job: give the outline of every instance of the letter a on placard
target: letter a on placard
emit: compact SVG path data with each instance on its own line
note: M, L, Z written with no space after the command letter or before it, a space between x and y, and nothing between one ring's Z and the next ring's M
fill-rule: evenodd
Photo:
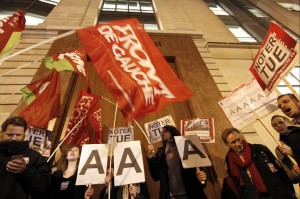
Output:
M197 154L202 158L206 158L206 157L193 143L189 140L185 140L184 145L183 161L184 160L188 160L189 153L190 154ZM189 149L189 145L193 150L194 151L190 151Z
M118 170L116 175L122 175L124 167L125 168L129 168L133 167L137 173L143 172L141 170L141 169L138 164L133 154L133 153L130 148L125 148L122 157L121 161L119 165ZM126 162L128 156L131 162L127 163Z
M194 135L192 136L174 136L176 144L183 167L184 168L204 167L211 166L212 164L205 151L202 145L198 136Z
M98 184L104 184L105 176L105 172L104 167L106 170L107 166L107 161L108 149L106 144L84 144L82 148L79 165L78 168L78 172L76 181L76 185Z
M80 172L79 175L84 175L88 169L94 169L92 168L98 169L98 173L100 174L105 172L104 171L101 163L100 157L97 150L93 150L90 154L88 158ZM95 163L92 163L92 162L95 158Z
M118 186L127 184L145 182L145 175L144 171L143 158L140 141L131 141L127 142L123 142L117 143L114 146L114 158L115 176L115 186Z

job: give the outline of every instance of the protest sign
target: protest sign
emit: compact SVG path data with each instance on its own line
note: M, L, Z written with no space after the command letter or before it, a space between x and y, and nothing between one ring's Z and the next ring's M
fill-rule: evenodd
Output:
M150 139L151 143L155 143L160 141L161 139L161 134L163 126L168 125L174 126L175 128L175 124L172 117L169 115L151 122L145 123L144 126L148 135Z
M143 158L140 141L131 141L127 142L120 142L115 144L114 147L114 165L115 169L114 170L115 186L118 186L128 184L136 183L145 182L145 175L143 162Z
M185 119L180 121L181 127L181 134L187 136L193 135L197 135L200 138L201 142L212 143L216 142L215 141L215 137L214 120L211 116L210 118L197 118Z
M113 143L122 142L133 141L134 139L134 133L133 128L131 125L130 127L126 127L112 128L109 129L108 139L107 143L110 144L112 144L112 138L114 139Z
M176 144L183 167L184 168L205 167L211 166L212 164L205 151L202 145L198 136L194 135L195 136L174 136Z
M78 170L77 176L76 185L99 184L104 184L105 182L107 164L108 150L107 145L105 144L84 144L82 148Z
M266 95L257 82L254 77L234 90L220 101L219 104L234 128L241 129L251 124L260 118L278 109L277 104L277 97L276 93L272 92L269 96Z
M29 142L29 147L37 151L43 155L44 156L49 158L52 145L51 147L51 140L52 132L46 129L32 126L28 126L26 131L25 132L25 138L24 140Z

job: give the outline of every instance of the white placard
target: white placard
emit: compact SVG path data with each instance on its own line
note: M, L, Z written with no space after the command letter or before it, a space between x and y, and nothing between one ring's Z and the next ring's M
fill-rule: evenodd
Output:
M184 168L205 167L211 166L212 164L205 151L202 145L198 136L194 135L195 136L174 136L176 144L183 167Z
M133 141L134 139L134 134L133 127L132 126L128 127L124 127L114 128L116 129L110 128L109 131L107 144L112 144L112 137L114 137L114 143L121 142ZM114 129L114 134L113 132Z
M143 159L140 141L129 141L131 142L116 143L114 146L114 164L115 168L114 173L115 182L115 186L125 185L127 184L145 182L145 175L144 170Z
M172 117L169 115L151 122L145 123L144 126L148 135L150 139L151 143L155 143L161 141L162 138L161 137L162 128L166 125L170 125L175 127L175 124Z
M108 148L106 144L84 144L82 148L82 150L79 163L77 176L76 185L98 184L104 184L105 182L108 154Z

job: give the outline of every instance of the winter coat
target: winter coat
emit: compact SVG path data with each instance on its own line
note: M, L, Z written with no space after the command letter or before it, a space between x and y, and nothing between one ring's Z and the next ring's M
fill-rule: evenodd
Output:
M268 190L268 194L260 195L259 198L269 198L270 195L274 199L296 199L296 198L292 182L291 182L286 173L277 163L275 157L272 153L266 146L258 144L250 144L249 143L252 155L252 160L254 163ZM240 168L241 175L246 185L240 187L238 179L234 178L234 182L241 199L253 199L258 197L254 195L258 195L253 187L254 186L247 186L252 182L246 177L248 176L245 170ZM228 171L230 177L230 166L228 156L226 156L226 162Z
M0 199L28 199L29 195L34 199L37 198L45 198L45 193L47 188L50 184L51 172L44 157L39 153L29 148L29 142L25 141L4 141L0 143ZM6 165L11 159L11 155L23 155L23 157L28 163L25 170L20 174L14 174L6 170Z
M165 154L165 147L160 147L157 152L155 157L147 159L151 176L154 181L160 181L160 185L159 196L160 199L166 199L170 198L169 184L168 177L168 167ZM181 163L180 162L181 169L181 173L177 175L182 175L183 180L185 187L186 192L188 199L205 199L207 198L204 192L203 193L203 188L205 188L206 184L201 184L198 180L196 174L196 168L185 169L183 168Z

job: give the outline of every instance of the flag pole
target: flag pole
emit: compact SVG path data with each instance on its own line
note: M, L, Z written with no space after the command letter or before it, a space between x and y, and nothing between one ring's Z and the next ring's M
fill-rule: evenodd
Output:
M42 45L56 40L70 35L76 32L75 30L71 30L71 31L66 32L55 37L50 38L43 41L34 45L30 46L27 48L21 50L15 53L1 59L0 58L0 63L5 61L9 59L25 52L32 49Z
M298 100L300 100L299 95L294 88L284 76L282 77L281 78L287 86Z
M149 139L145 132L138 123L135 119L132 120L135 122L142 132L144 136L148 142L150 145L151 143ZM110 103L114 105L115 105L117 104L108 99L102 96L101 97L101 98ZM119 105L118 108L120 108Z
M112 139L112 141L110 153L109 171L111 172L112 161L114 144L114 139L113 135L111 141ZM114 117L114 121L113 125L112 134L114 135L115 126L117 113L118 107L118 101L116 104ZM109 181L111 182L108 184L108 199L112 198L111 197L111 185L112 187L111 183L113 181Z
M19 69L23 68L33 63L35 63L44 59L39 59L37 60L36 60L32 62L30 62L26 64L11 70L5 73L0 75L0 77L4 76Z
M65 140L73 131L86 117L86 115L84 115L80 120L69 132L63 139L55 149L49 157L47 161L48 163L50 160L56 152L58 149L62 144Z

